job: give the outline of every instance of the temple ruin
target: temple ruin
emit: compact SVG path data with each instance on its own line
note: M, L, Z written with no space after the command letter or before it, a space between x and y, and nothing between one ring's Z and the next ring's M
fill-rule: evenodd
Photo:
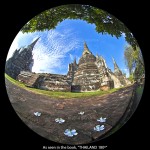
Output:
M34 46L38 40L40 38L38 38L26 48L22 48L18 50L15 51L11 58L9 58L6 62L5 70L6 74L19 81L25 83L26 86L32 87L45 90L58 91L84 92L100 90L109 90L109 89L122 87L131 84L129 80L125 77L119 68L113 57L112 61L113 59L114 68L114 72L113 72L108 68L104 58L101 56L94 56L90 50L89 49L86 43L84 43L84 47L82 55L80 58L78 63L77 63L75 58L74 61L68 65L68 71L66 75L53 74L49 73L36 73L32 72L32 67L34 62L33 58L32 53Z

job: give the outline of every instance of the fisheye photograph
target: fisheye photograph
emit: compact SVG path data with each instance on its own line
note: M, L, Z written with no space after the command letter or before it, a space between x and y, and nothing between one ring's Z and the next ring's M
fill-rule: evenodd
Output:
M118 131L132 116L137 108L143 93L145 81L145 69L143 56L140 46L132 33L124 23L108 12L104 10L88 5L72 4L61 5L44 11L38 14L24 25L13 40L7 55L5 66L5 84L9 100L14 110L23 123L29 127L32 131L49 140L57 143L74 145L87 144L104 139Z

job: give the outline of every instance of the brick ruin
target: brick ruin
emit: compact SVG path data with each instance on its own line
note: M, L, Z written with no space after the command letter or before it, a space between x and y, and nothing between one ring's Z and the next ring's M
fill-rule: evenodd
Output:
M34 47L34 46L38 40L39 38L36 39L36 40L25 48L21 48L17 50L17 49L15 50L11 58L10 58L6 61L5 70L6 74L7 74L12 77L12 78L17 79L17 77L20 73L22 71L27 71L31 72L32 71L32 67L34 62L33 58L32 51Z
M105 60L102 56L94 56L90 50L89 49L86 43L84 43L84 49L81 57L78 64L75 58L72 64L71 62L68 67L68 73L65 75L54 74L48 73L35 73L31 71L34 61L33 62L32 51L34 47L34 46L38 40L37 38L33 43L32 43L26 48L20 49L15 51L12 57L7 60L6 62L5 71L9 76L26 84L26 86L32 87L45 90L56 91L62 91L83 92L89 91L104 90L108 90L113 88L117 88L125 86L131 84L122 73L113 57L114 68L114 72L111 71L107 66Z
M21 82L25 83L26 86L31 87L32 87L44 90L57 91L71 91L71 84L69 84L69 81L66 75L62 75L46 73L35 73L23 71L22 70L20 74L19 74L17 79Z

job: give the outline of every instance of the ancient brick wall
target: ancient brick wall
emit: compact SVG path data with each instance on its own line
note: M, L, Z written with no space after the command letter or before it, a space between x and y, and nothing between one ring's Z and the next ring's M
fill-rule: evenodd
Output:
M70 85L66 75L51 74L41 73L43 74L39 73L34 73L22 71L18 76L17 79L22 82L26 84L27 86L36 88L45 90L56 91L71 91L71 85Z
M20 71L22 72L18 75L17 80L25 84L26 86L31 87L35 87L35 83L38 82L39 76L39 74L29 72L25 71Z
M35 84L36 87L40 89L48 90L53 91L71 91L71 85L69 83L66 75L50 74L41 74L39 79L38 80L37 84Z

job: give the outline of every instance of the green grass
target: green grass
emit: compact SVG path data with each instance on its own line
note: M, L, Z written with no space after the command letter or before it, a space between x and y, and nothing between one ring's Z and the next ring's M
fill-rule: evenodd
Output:
M136 90L137 94L142 95L143 92L143 88L145 87L138 87Z
M25 84L22 83L16 80L15 80L6 74L5 73L5 78L9 80L9 81L15 85L20 87L26 90L36 93L48 96L52 98L59 98L63 99L66 98L64 99L75 98L82 98L89 97L98 96L111 93L118 91L121 88L116 88L106 91L102 91L86 92L66 92L48 91L39 89L26 87Z
M136 88L136 90L137 98L140 99L142 95L144 87L143 86Z
M16 80L12 78L5 73L5 78L7 79L12 83L20 87L28 89L25 85L24 83L23 85L23 83Z

